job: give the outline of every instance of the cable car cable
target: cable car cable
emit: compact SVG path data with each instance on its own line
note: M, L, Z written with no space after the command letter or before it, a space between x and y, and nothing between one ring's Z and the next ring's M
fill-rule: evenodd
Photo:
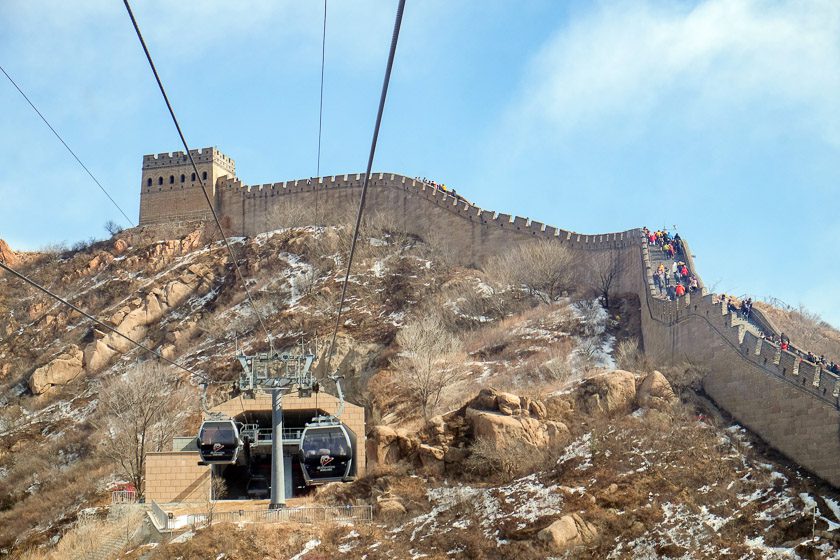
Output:
M323 35L322 33L322 51L321 70L320 93L319 119L318 136L318 147L317 158L316 177L320 177L320 167L321 147L322 127L323 105L324 83L325 51L326 26L327 20L327 0L324 0Z
M381 123L396 50L406 0L399 0L386 68L370 150L361 196L353 233L346 272L339 301L335 324L329 348L326 355L326 364L325 371L329 373L330 360L334 349L344 303L357 241L367 193Z
M91 178L110 201L119 211L129 224L130 227L134 227L134 223L127 215L105 188L59 134L46 118L3 67L0 64L0 70L17 90L51 131L84 170Z
M159 359L167 363L185 371L207 383L211 383L209 378L175 362L166 358L159 353L143 345L91 315L38 283L0 261L0 267L20 279L82 315L102 327L128 341L135 346L140 349L155 356ZM119 353L124 355L127 353L114 349Z
M158 86L163 97L171 117L197 178L200 183L202 192L229 253L231 260L240 279L248 299L266 335L269 346L273 350L273 343L271 335L246 283L231 246L226 236L214 206L206 190L204 181L198 170L192 154L170 102L134 15L128 0L123 0L129 16Z

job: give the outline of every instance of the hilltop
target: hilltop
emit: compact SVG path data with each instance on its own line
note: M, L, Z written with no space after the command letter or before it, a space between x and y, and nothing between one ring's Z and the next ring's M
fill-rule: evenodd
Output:
M462 266L446 248L378 219L364 227L335 364L347 377L348 400L366 408L370 473L356 482L326 486L310 498L317 504L373 504L377 516L372 525L273 527L221 525L199 530L185 542L138 548L129 557L261 558L270 551L300 558L334 557L486 558L682 556L768 558L781 553L815 558L837 553L833 532L840 524L840 501L834 490L773 452L705 399L696 366L657 364L639 348L641 301L633 292L616 292L605 309L592 284L573 274L559 278L556 293L520 286L516 262L492 261L482 268ZM110 493L125 476L101 451L109 443L109 419L98 398L102 387L148 357L5 274L0 279L0 482L0 548L8 555L46 544L31 556L72 554L72 536L104 516ZM161 240L157 230L142 227L74 250L29 255L17 262L22 271L108 323L188 367L223 382L239 374L233 350L262 351L268 347L223 246L210 230L196 223ZM350 228L303 226L231 239L236 256L279 348L330 334ZM454 373L424 416L409 386L405 331L429 317L449 344L441 367ZM200 410L195 402L183 411L186 434L197 431ZM197 396L196 379L172 369ZM822 538L810 542L814 529Z

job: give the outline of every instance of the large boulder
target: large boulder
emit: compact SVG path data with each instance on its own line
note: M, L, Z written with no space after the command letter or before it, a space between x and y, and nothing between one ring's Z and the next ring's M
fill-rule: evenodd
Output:
M195 285L191 286L179 280L174 280L166 285L164 293L164 300L167 306L174 308L184 301L192 292L195 288Z
M593 541L598 535L596 527L581 518L577 513L564 516L539 532L537 538L547 543L558 551L561 551Z
M549 447L553 449L559 449L568 444L572 440L570 431L564 423L557 421L546 421L544 425L548 441Z
M518 415L521 411L521 400L519 396L509 393L499 392L496 397L496 401L498 409L502 414L509 415Z
M369 466L384 465L396 463L400 459L401 455L399 443L399 436L395 430L387 426L374 426L368 434L366 441L366 455Z
M441 475L444 473L445 467L444 463L445 451L443 448L420 444L418 448L418 454L422 467L431 473Z
M102 339L97 339L86 346L84 350L84 364L87 371L91 373L97 372L107 365L110 360L117 352L105 343Z
M57 385L63 385L75 379L83 370L83 352L75 346L71 346L70 348L47 364L35 370L29 381L29 385L33 393L38 394L42 394L51 387Z
M481 410L489 410L493 411L498 410L497 401L497 392L492 389L486 388L481 390L477 396L470 402L469 406L474 409Z
M640 406L662 410L666 410L674 405L678 400L676 395L667 379L659 371L656 371L646 376L642 382L637 392L637 401Z
M611 414L629 412L636 398L636 378L633 373L621 370L614 371L598 375L588 379L583 384L581 394L586 411L590 414L604 413Z
M338 336L331 360L325 360L326 347L312 371L317 375L326 374L325 368L329 362L334 370L345 372L347 379L361 376L365 371L369 370L381 350L382 346L374 343L364 343L347 336Z
M482 438L487 440L498 449L509 448L513 443L524 442L539 447L547 446L549 440L545 426L537 420L524 415L510 416L497 412L476 410L471 408L466 408L466 419L472 428L475 438Z

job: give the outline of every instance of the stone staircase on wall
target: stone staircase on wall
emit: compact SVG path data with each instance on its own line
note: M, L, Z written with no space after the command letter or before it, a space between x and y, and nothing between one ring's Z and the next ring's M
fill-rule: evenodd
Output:
M815 396L840 409L840 377L823 369L818 365L803 359L794 352L781 350L780 346L762 338L762 323L758 321L747 321L739 312L730 312L721 298L707 292L704 288L693 294L689 293L675 301L670 301L659 293L653 284L652 274L662 262L668 270L672 262L659 247L644 244L643 252L646 266L648 285L648 297L658 302L659 319L673 324L690 316L704 314L715 318L722 317L724 330L729 332L723 335L733 342L737 341L740 354L761 358L754 361L772 375L788 380L789 376L797 378L795 384L804 386ZM690 272L700 277L690 261ZM685 243L686 258L690 260L690 250ZM805 379L810 379L810 383L806 383Z
M835 486L840 487L840 378L793 352L785 350L761 337L760 322L747 322L737 313L729 312L724 302L704 289L670 301L659 294L653 283L652 273L663 259L661 250L642 241L640 237L643 266L642 307L642 326L645 351L658 360L676 364L689 362L708 370L703 379L703 389L720 407L774 448L798 464ZM686 262L693 273L697 274L688 245L684 244Z

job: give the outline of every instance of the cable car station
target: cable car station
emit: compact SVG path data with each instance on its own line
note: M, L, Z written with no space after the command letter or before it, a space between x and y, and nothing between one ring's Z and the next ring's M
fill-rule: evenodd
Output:
M365 429L363 408L344 401L339 379L315 380L310 370L314 358L312 354L264 354L237 357L243 369L237 388L238 395L205 410L199 434L175 438L172 451L146 454L145 479L147 500L170 504L206 503L209 499L239 501L258 507L281 507L287 504L286 500L305 496L319 483L350 481L365 473ZM282 453L275 454L275 433L282 434ZM275 478L284 482L275 489ZM223 481L223 486L212 482Z

